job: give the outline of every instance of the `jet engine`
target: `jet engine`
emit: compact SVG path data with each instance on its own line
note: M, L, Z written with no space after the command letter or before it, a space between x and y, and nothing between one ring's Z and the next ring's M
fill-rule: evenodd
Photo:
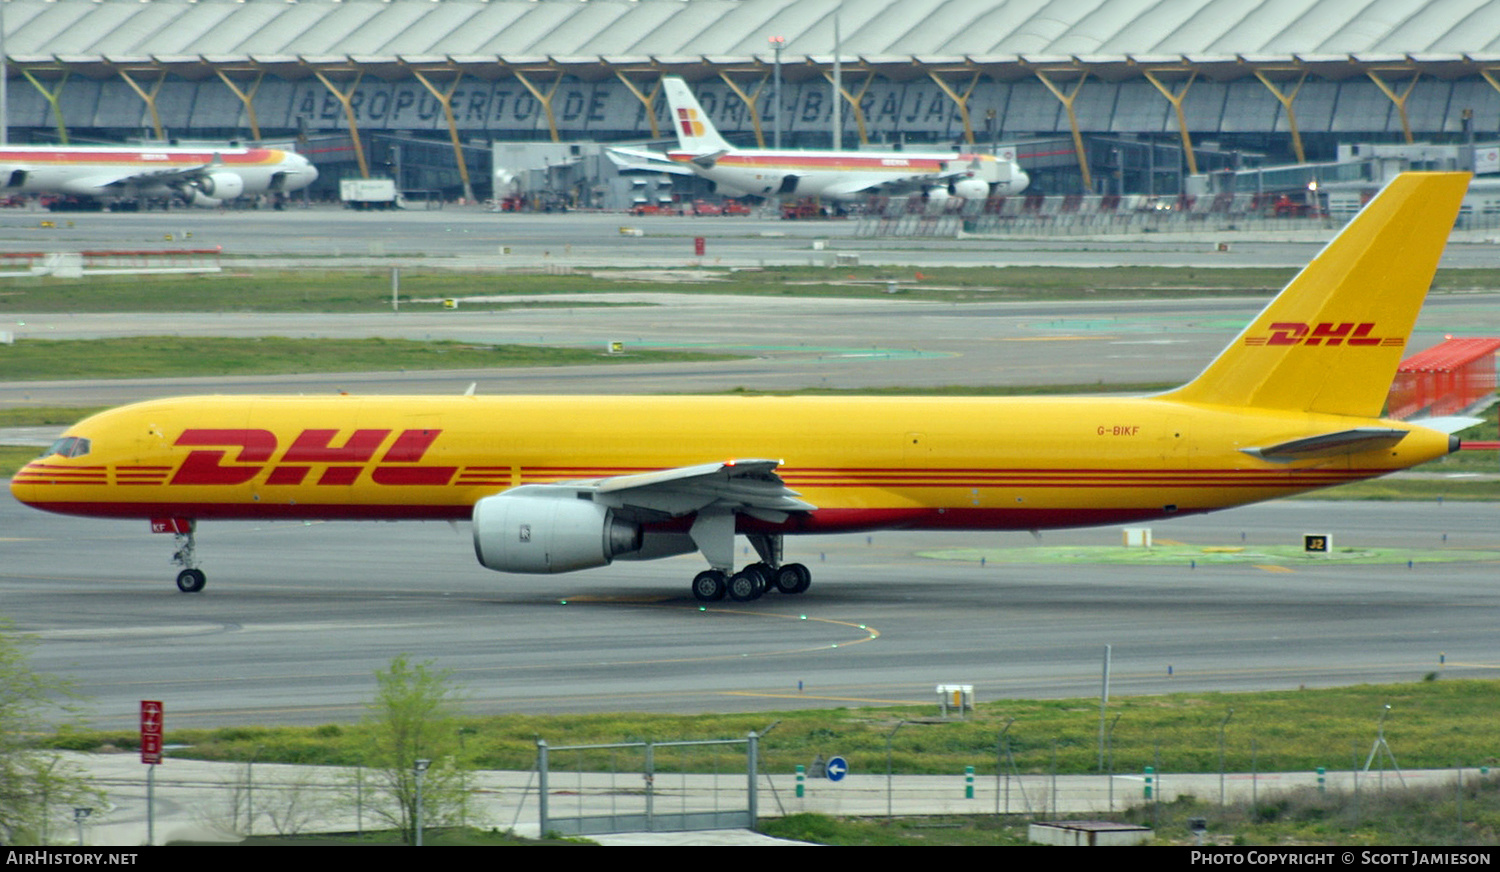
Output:
M954 196L970 200L979 200L986 199L990 193L990 186L988 182L979 178L969 176L954 180L947 191Z
M191 185L195 192L205 198L217 201L231 200L243 194L245 187L243 177L231 172L211 172L192 179Z
M500 494L482 499L475 504L472 516L473 536L477 559L485 567L500 571L519 573L558 573L607 565L617 556L641 550L643 537L639 525L615 517L613 510L588 500L559 496L529 496Z

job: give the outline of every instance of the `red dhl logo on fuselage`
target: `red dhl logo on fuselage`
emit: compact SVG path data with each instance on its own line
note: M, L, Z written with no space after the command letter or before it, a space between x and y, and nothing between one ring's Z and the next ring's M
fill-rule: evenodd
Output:
M385 485L446 485L457 471L455 466L415 466L443 431L434 429L406 429L391 439L391 429L357 429L339 445L333 445L338 429L304 429L273 463L279 444L276 434L263 429L186 429L174 445L194 447L168 483L172 485L239 485L248 483L269 468L265 485L304 485L315 465L323 468L316 481L317 485L352 485L367 468L374 483ZM386 448L374 467L368 465L382 447ZM225 458L231 449L239 449L228 465Z
M1372 347L1403 346L1404 338L1371 336L1375 326L1374 322L1320 322L1315 325L1298 322L1275 322L1270 325L1270 336L1246 336L1245 345L1290 346L1296 345L1317 346L1337 346L1342 345Z

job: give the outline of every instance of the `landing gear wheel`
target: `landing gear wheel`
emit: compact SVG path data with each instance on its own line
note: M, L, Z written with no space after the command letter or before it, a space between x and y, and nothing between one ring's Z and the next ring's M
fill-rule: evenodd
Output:
M766 590L766 579L764 574L752 566L745 569L731 577L728 584L729 595L731 599L741 602L752 601L759 598Z
M178 574L176 581L177 586L182 593L194 593L201 592L206 584L206 574L199 569L185 569Z
M725 596L727 585L724 574L716 570L708 570L698 574L694 579L692 585L692 590L696 599L702 602L712 602L721 600Z
M811 579L811 574L805 565L795 563L782 566L774 574L773 581L777 589L784 594L799 594L804 592L810 587Z

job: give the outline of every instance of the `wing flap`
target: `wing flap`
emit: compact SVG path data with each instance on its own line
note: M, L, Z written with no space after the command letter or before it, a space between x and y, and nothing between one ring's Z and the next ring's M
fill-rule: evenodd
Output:
M748 459L704 464L553 485L531 485L515 488L508 492L517 495L555 494L561 488L620 510L667 517L679 517L713 506L732 511L740 511L759 517L779 517L789 512L810 511L816 507L802 499L775 474L780 460Z

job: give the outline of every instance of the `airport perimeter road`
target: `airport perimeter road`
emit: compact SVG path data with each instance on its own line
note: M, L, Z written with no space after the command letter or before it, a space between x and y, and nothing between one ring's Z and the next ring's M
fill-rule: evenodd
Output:
M1140 566L935 560L916 554L928 549L1119 544L1118 528L1045 533L1037 546L1028 534L884 534L789 539L788 557L809 563L815 582L806 595L700 607L686 589L701 560L685 557L552 577L504 576L476 565L466 525L207 523L198 532L199 555L210 578L204 594L183 596L172 585L171 537L149 535L144 524L55 517L20 507L7 496L0 503L0 596L10 621L39 640L34 666L76 679L97 727L129 728L143 699L164 699L171 727L357 720L374 689L373 673L403 652L453 670L468 688L473 712L718 711L933 702L936 683L973 683L979 698L1089 696L1097 693L1103 646L1114 646L1114 694L1266 689L1419 679L1431 671L1454 677L1493 676L1500 665L1493 632L1500 620L1500 505L1283 502L1155 525L1155 536L1201 546L1298 544L1304 532L1332 533L1337 547L1395 547L1415 561L1375 566L1299 565L1287 571L1254 564ZM1441 551L1479 548L1478 561L1440 562Z
M1082 238L855 238L857 222L850 220L804 222L754 218L635 217L619 213L497 214L476 206L383 213L358 212L322 205L283 211L176 210L171 212L58 214L0 209L0 252L220 248L234 264L336 266L341 264L518 267L684 266L830 265L836 254L857 254L862 264L933 266L1021 265L1064 266L1302 266L1338 229L1313 225L1304 230L1271 233L1227 231ZM1443 260L1444 266L1492 267L1495 249L1491 232L1458 233ZM694 256L693 238L706 238L706 255ZM815 239L826 242L825 250L814 250ZM622 235L622 227L643 235Z

